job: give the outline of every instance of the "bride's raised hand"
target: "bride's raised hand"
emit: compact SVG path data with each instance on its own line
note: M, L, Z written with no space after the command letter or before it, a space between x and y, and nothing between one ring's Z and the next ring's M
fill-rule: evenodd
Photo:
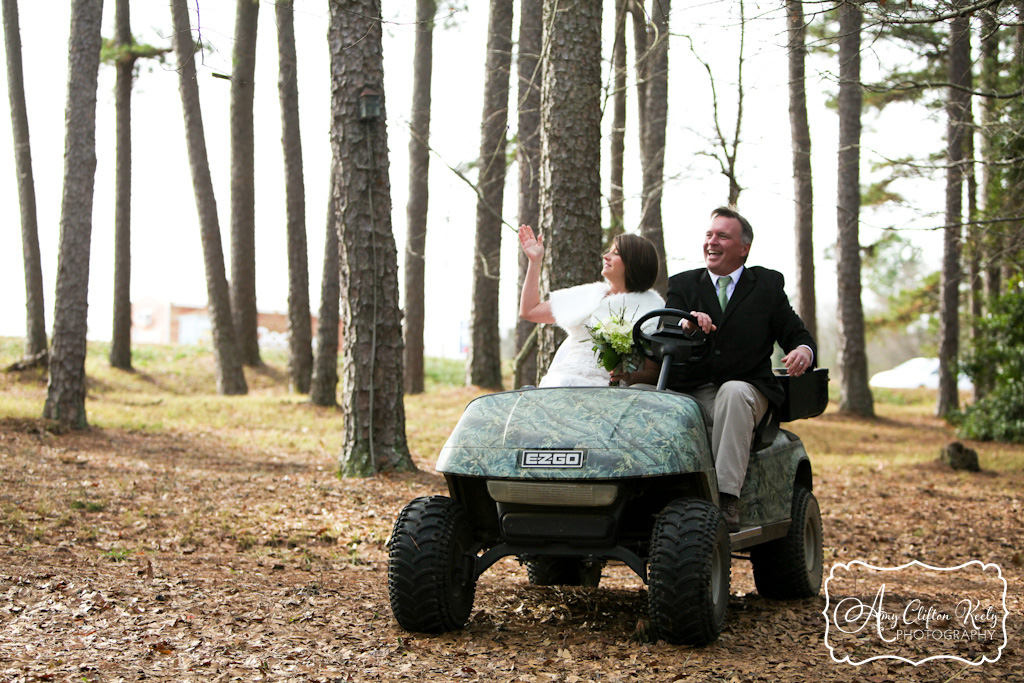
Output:
M534 232L531 226L525 225L521 225L519 229L519 240L524 253L530 261L535 261L543 258L544 249L542 236L535 236Z

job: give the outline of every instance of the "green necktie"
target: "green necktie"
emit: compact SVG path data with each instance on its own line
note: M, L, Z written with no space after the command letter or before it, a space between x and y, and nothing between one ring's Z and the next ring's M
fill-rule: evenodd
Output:
M727 289L731 281L731 276L725 276L719 278L717 282L718 292L718 298L722 311L724 312L728 303Z

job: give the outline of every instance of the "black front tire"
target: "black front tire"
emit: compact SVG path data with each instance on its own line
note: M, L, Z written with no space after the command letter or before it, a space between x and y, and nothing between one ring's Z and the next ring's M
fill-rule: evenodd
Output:
M796 599L812 597L819 594L823 572L823 533L819 506L812 492L801 486L795 486L793 495L791 524L787 536L751 549L751 559L755 584L758 593L765 597L775 599Z
M462 628L468 620L475 594L475 556L471 529L463 506L448 497L434 496L414 499L400 512L389 543L388 579L389 599L393 613L400 626L408 631L428 633L441 633Z
M526 561L528 577L530 585L547 586L566 586L599 587L604 562L589 561L570 557L537 557Z
M672 644L705 645L717 639L724 625L730 591L730 537L720 509L706 501L697 499L678 499L666 506L657 517L652 534L649 562L649 607L651 624L657 636Z

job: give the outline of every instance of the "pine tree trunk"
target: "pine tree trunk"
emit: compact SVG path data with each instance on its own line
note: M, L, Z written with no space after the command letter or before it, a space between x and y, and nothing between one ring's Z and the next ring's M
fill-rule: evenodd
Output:
M936 411L940 417L947 417L959 410L959 395L957 386L959 362L959 289L962 278L961 248L963 211L962 207L964 172L963 165L969 94L960 88L969 88L970 57L969 20L964 16L951 20L948 52L950 84L947 106L948 125L947 130L947 176L943 263L940 288L939 375L938 401Z
M282 143L284 156L289 287L288 302L289 332L289 355L288 368L292 392L309 393L312 371L312 328L310 316L310 307L304 189L297 78L297 63L294 24L294 0L278 0L275 9L278 39L279 71L278 84L282 123Z
M341 363L342 391L341 405L345 420L340 466L342 476L365 476L384 471L415 471L406 443L402 374L403 348L401 317L398 299L397 252L392 232L380 7L375 0L339 0L330 4L331 21L327 39L331 57L332 155L339 162L336 168L339 231L342 316L345 338ZM380 117L360 119L360 98L370 88L380 95Z
M789 65L789 110L791 127L795 202L796 284L798 294L797 311L811 335L817 337L814 249L813 244L813 192L811 158L811 140L808 120L805 69L806 53L806 20L804 16L802 0L787 0L786 5L789 43L788 47Z
M230 295L225 271L218 215L206 148L194 57L196 51L189 21L189 9L187 3L171 3L175 55L178 63L179 89L182 102L187 149L196 201L204 259L211 325L216 362L216 381L218 393L225 395L247 394L247 386L237 346L231 311Z
M512 43L513 0L491 0L485 70L484 100L479 161L479 194L476 213L476 233L473 268L473 286L469 357L467 363L467 384L496 389L502 388L499 319L499 290L502 213L506 167L505 153Z
M86 385L85 369L90 248L96 163L96 111L99 58L102 41L100 30L102 17L102 0L75 0L72 4L67 92L65 155L53 338L49 362L49 379L43 416L80 429L87 426L85 403Z
M981 98L982 170L982 194L986 218L994 218L998 211L1000 195L1002 191L1002 175L999 170L996 126L999 116L997 112L998 102L993 98ZM983 10L981 14L981 60L980 84L983 92L994 92L998 87L1000 66L999 57L999 38L995 13L991 10ZM983 244L987 303L991 304L1002 292L1003 231L997 227L988 229Z
M1018 161L1024 154L1024 141L1020 133L1024 126L1024 104L1018 101L1014 109L1016 135L1014 136L1011 157L1015 160L1008 172L1009 195L1006 202L1014 216L1019 216L1024 202L1024 165ZM1020 282L1024 274L1024 221L1016 220L1009 224L1004 244L1008 256L1003 262L1002 280L1008 284ZM1014 72L1018 79L1017 88L1024 87L1024 0L1017 0L1016 4Z
M649 77L648 59L649 53L647 18L644 8L643 0L630 0L628 10L631 16L631 21L633 29L634 55L634 68L636 80L639 140L641 157L644 153L643 145L646 138L646 128L648 120L647 111L647 88Z
M964 137L964 169L968 203L967 212L968 275L970 298L970 335L972 341L981 338L980 320L984 314L985 302L984 281L982 269L983 247L983 232L978 222L981 217L978 202L979 183L977 179L975 159L976 150L973 132L978 128L974 118L974 111L972 98L968 96ZM973 88L973 74L968 73L969 86Z
M518 78L518 135L519 145L516 156L518 167L518 223L539 228L540 154L540 86L541 76L539 64L543 33L542 16L542 0L522 0L521 7L517 68ZM535 323L517 318L516 343L517 362L514 368L514 387L534 385L538 382ZM529 260L518 250L517 294L521 292Z
M113 324L109 361L112 367L128 370L132 370L131 345L131 299L130 294L131 272L131 153L131 96L135 57L125 53L116 62L115 105L116 127L115 176ZM124 49L134 42L130 31L129 0L115 0L115 42Z
M540 228L545 237L545 260L541 286L547 292L600 279L602 242L600 229L601 61L601 3L577 3L566 5L555 0L544 0L544 53L542 63ZM561 338L549 324L542 329L538 354L538 373L545 373Z
M337 163L332 161L329 189L325 245L321 287L321 295L313 370L310 392L311 404L325 406L337 406L339 328L340 314L339 249L337 225L337 207L335 199L337 179Z
M231 189L231 302L237 341L243 364L256 367L262 364L259 350L255 276L255 195L254 172L254 128L253 117L257 27L259 0L237 0L234 37L233 64L230 93Z
M413 62L413 96L411 113L409 155L409 196L407 204L407 233L404 270L405 302L404 320L405 360L405 392L411 394L424 392L424 273L429 191L429 135L431 107L432 46L436 0L416 0L416 33Z
M24 354L27 359L47 353L43 282L38 234L36 202L30 148L30 141L22 62L20 29L17 0L2 0L3 21L6 52L7 76L14 146L14 160L18 189L21 222L26 300L26 336Z
M663 192L668 100L668 57L670 0L658 0L653 3L648 39L648 54L645 59L648 81L645 90L647 103L645 108L646 118L641 142L643 175L642 204L640 233L654 244L659 256L659 272L654 288L663 294L667 291L667 266L664 242L663 221L661 203Z
M839 6L840 33L839 56L839 124L837 227L837 265L839 321L838 360L841 375L840 394L840 410L874 417L873 400L869 387L863 309L861 301L861 262L859 236L859 212L861 199L859 177L862 94L860 82L860 41L862 14L858 3L850 2Z
M627 7L633 0L615 0L615 28L612 52L612 72L613 84L612 101L613 117L610 138L609 165L610 169L609 190L609 206L610 224L604 236L605 245L610 246L615 237L625 231L624 218L624 163L627 93L627 60L625 35L627 14Z

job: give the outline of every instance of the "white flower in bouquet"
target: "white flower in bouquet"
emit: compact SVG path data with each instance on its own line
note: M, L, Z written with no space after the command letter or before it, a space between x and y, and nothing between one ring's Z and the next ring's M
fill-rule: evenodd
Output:
M626 319L623 311L598 321L593 327L588 327L594 350L602 367L609 371L617 369L621 372L632 372L639 368L641 359L633 347L633 324Z

